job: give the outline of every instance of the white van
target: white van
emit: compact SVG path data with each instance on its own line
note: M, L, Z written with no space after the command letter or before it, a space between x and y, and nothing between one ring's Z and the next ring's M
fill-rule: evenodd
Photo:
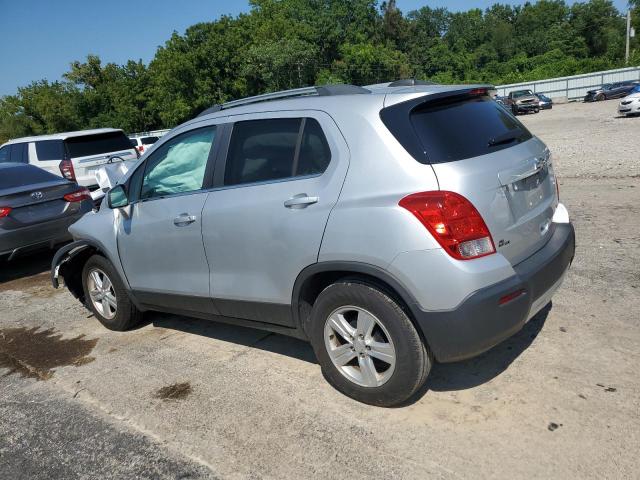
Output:
M131 142L122 130L109 128L97 129L21 138L11 140L0 147L0 162L28 163L44 169L50 172L76 182L80 185L90 187L96 187L95 171L105 164L115 161L137 160L139 156Z

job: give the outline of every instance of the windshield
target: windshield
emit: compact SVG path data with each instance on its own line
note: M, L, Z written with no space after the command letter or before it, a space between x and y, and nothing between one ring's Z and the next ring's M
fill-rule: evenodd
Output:
M519 91L513 92L513 98L517 98L525 96L533 95L531 91L532 90L523 90Z

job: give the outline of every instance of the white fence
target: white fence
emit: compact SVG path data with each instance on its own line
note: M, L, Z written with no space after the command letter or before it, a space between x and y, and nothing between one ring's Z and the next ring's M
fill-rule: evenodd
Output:
M170 131L170 129L161 129L163 130L158 130L143 132L141 132L131 133L127 135L132 138L136 137L149 136L157 136L159 137L164 135Z
M564 77L499 86L496 87L498 95L504 96L508 95L511 91L523 89L530 89L535 93L542 93L552 98L556 97L565 97L569 100L581 99L585 96L587 91L598 87L604 84L625 81L640 80L640 66L591 73L587 74Z

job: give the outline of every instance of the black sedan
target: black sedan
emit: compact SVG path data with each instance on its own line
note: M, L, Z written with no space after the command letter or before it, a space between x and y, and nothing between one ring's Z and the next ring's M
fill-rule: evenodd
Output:
M589 90L584 98L584 102L600 101L625 97L640 83L636 81L631 81L627 82L623 82L604 84L603 86L593 90Z
M92 210L92 203L89 190L75 183L28 164L8 163L0 163L0 258L6 258L10 260L19 254L39 248L49 248L71 239L68 227L86 213Z
M546 96L546 95L540 93L536 93L535 96L537 97L539 101L539 105L541 110L552 109L553 107L553 102L551 98Z

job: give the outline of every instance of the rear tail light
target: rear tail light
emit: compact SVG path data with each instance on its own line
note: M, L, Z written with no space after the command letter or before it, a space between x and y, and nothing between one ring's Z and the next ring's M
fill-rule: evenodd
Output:
M88 199L91 199L90 192L87 188L82 188L74 192L64 195L64 199L69 202L76 202Z
M0 218L3 218L8 216L12 209L11 207L0 207Z
M446 191L433 191L413 194L402 199L398 204L412 213L427 229L445 250L454 258L461 260L473 259L495 253L495 247L490 233L482 217L473 205L465 198L457 193Z
M468 94L471 96L483 96L488 94L488 89L484 88L477 88L469 91Z
M61 173L63 177L74 182L76 178L73 165L71 160L65 159L60 162L59 167Z

